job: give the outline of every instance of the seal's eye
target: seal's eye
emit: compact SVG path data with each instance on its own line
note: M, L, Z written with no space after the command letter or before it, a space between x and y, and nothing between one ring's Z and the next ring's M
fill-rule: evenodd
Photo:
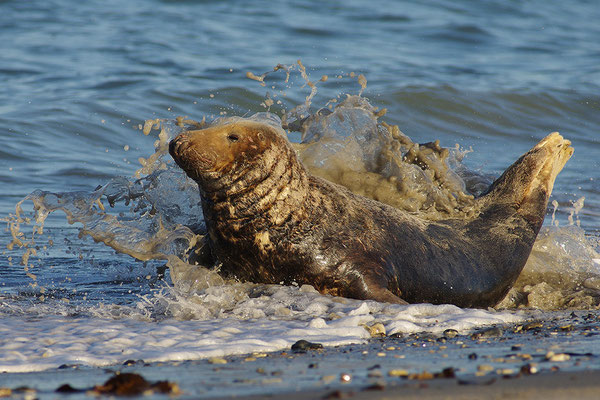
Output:
M236 134L229 134L227 138L230 142L237 142L239 140L239 136Z

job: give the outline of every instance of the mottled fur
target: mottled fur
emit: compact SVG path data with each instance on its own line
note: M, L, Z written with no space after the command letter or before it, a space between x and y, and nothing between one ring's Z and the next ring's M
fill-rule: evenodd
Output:
M255 122L236 121L201 130L184 132L170 143L170 152L175 160L199 185L205 222L208 230L207 240L210 256L221 264L221 273L252 282L310 284L323 293L361 299L372 299L396 303L407 302L451 303L461 306L485 307L494 305L503 298L522 270L543 221L554 179L573 151L568 142L556 133L549 136L509 168L476 203L476 218L429 221L353 193L337 184L309 175L285 137L272 126Z

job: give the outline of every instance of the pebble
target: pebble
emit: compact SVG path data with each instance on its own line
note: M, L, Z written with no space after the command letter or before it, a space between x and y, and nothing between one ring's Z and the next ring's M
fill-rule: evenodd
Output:
M521 373L526 375L530 375L534 374L538 372L537 366L538 365L534 363L530 363L522 366L520 370Z
M538 329L543 327L543 323L540 321L536 321L532 322L522 326L522 330L528 331L529 330Z
M162 381L152 384L144 379L141 375L133 373L123 373L121 374L117 374L108 379L103 385L96 385L91 392L100 395L107 395L130 396L144 394L160 393L176 395L181 392L177 384L166 381Z
M68 384L63 384L54 391L57 393L75 393L82 392L82 390L77 389ZM0 393L0 397L8 397L2 395L1 390Z
M292 350L296 352L305 352L308 350L322 349L323 345L319 343L314 343L304 340L299 340L291 346L291 350Z
M499 375L512 375L515 371L512 369L507 368L503 369L500 369L496 370L496 373Z
M494 370L494 367L488 364L481 364L476 368L481 372L490 372Z
M435 378L445 378L447 379L456 377L456 369L452 367L448 367L442 370L442 371L435 374Z
M562 331L573 331L574 328L572 324L567 324L569 325L560 326L559 330L560 329Z
M383 373L382 372L378 370L373 370L375 371L371 371L366 375L370 378L379 378L383 377Z
M559 353L557 354L551 351L546 354L545 358L547 361L556 362L561 362L568 361L571 357L567 354L563 353Z
M423 371L423 372L416 374L410 374L408 377L408 379L413 380L429 380L434 378L434 376L433 374L426 371Z
M394 369L389 371L388 372L388 376L393 377L406 377L410 374L409 373L407 370L401 369Z
M370 333L371 337L381 337L386 336L386 331L385 327L382 323L378 322L369 326L365 326L365 329Z
M500 328L496 327L493 327L486 329L476 332L471 335L471 339L476 340L476 339L494 337L502 336L503 332Z
M457 336L458 335L458 331L454 329L446 329L443 333L444 337L447 338L453 338Z
M216 357L211 357L213 358L209 358L208 361L211 364L227 364L227 360L226 360L222 358Z

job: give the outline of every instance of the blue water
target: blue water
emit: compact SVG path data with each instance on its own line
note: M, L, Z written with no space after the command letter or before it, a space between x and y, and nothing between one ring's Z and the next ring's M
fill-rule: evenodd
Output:
M261 112L263 99L285 87L285 94L273 111L288 110L302 102L309 92L297 75L286 85L283 73L268 75L266 88L245 76L248 71L258 74L271 70L278 64L292 64L301 59L312 81L326 75L313 102L315 109L339 95L359 93L360 87L349 73L363 74L369 82L363 94L374 106L389 109L384 120L399 127L416 142L441 141L442 146L472 148L464 163L471 169L496 176L546 134L556 130L572 141L576 152L557 179L552 200L559 201L558 219L565 223L571 203L585 196L580 222L589 238L600 233L600 8L596 1L466 1L442 0L396 2L248 1L71 0L0 0L0 218L7 218L17 202L36 189L58 192L89 191L117 176L131 177L139 167L138 158L152 155L157 131L145 137L137 127L147 119L185 115L196 119ZM46 223L46 234L54 237L54 245L34 256L38 281L48 286L47 297L128 305L160 283L152 261L146 265L77 236L77 226L68 225L63 215L52 214ZM4 248L12 240L8 231L0 231L0 307L5 311L27 302L36 305L40 297L18 262L21 252ZM77 309L66 306L60 312L75 313Z

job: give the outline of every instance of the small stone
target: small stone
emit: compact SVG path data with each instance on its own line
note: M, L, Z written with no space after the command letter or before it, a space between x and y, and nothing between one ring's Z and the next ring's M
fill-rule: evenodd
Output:
M562 353L555 354L555 353L551 351L546 354L545 360L546 358L546 361L557 362L562 362L567 361L571 358L568 354Z
M0 387L0 397L8 397L12 396L12 390L9 388L4 387Z
M216 357L211 357L213 358L209 358L208 361L211 364L227 364L227 360L226 360L222 358Z
M247 357L243 360L246 362L252 362L258 360L254 357Z
M377 353L377 356L380 357L385 357L386 355L386 353L384 352L381 352Z
M76 369L78 366L79 365L71 364L62 364L57 368L60 369Z
M395 369L388 371L388 376L393 377L408 377L409 373L407 370L401 369Z
M371 337L382 337L386 335L386 331L385 327L382 323L378 322L369 326L365 326L365 329L370 333Z
M511 347L511 351L518 351L522 349L522 346L520 345L514 345L512 346Z
M561 326L559 329L562 331L573 331L574 328L572 324L568 324L568 325Z
M527 331L537 329L539 329L543 327L543 323L540 321L535 321L522 326L522 330Z
M297 352L306 352L307 350L311 350L322 349L323 345L319 343L312 343L305 340L299 340L291 346L291 350Z
M443 333L444 337L447 338L453 338L457 336L458 335L458 331L454 329L446 329Z
M115 375L109 379L102 385L97 385L91 390L98 394L128 396L139 395L150 389L150 383L141 376L134 373L124 373Z
M504 369L500 369L496 370L496 373L499 375L510 375L514 373L515 371L512 369L506 368Z
M434 378L434 376L433 374L426 371L423 371L423 372L416 374L412 374L408 376L408 379L415 380L429 380Z
M181 394L181 391L177 383L170 382L168 381L160 381L156 383L151 385L151 390L152 392L156 392L164 394L177 395Z
M468 355L468 359L471 360L476 360L478 359L478 355L476 353L472 353Z
M530 375L534 374L538 372L537 365L533 363L529 363L524 365L520 368L520 372L525 375Z
M54 391L57 393L75 393L82 392L82 390L77 389L68 384L63 384ZM0 397L5 397L7 396L2 396L1 392L0 394Z
M476 368L481 372L490 372L494 370L494 367L488 364L481 364Z
M331 383L335 378L335 376L333 375L326 375L322 377L321 380L322 381L326 384Z
M366 391L381 391L385 390L386 387L384 383L380 382L377 382L373 384L364 388L363 390Z
M449 367L444 369L440 372L435 374L435 378L455 378L456 376L455 369L451 367Z
M493 327L486 329L476 332L471 335L471 339L476 340L481 338L485 338L502 336L503 333L501 329L497 327Z

